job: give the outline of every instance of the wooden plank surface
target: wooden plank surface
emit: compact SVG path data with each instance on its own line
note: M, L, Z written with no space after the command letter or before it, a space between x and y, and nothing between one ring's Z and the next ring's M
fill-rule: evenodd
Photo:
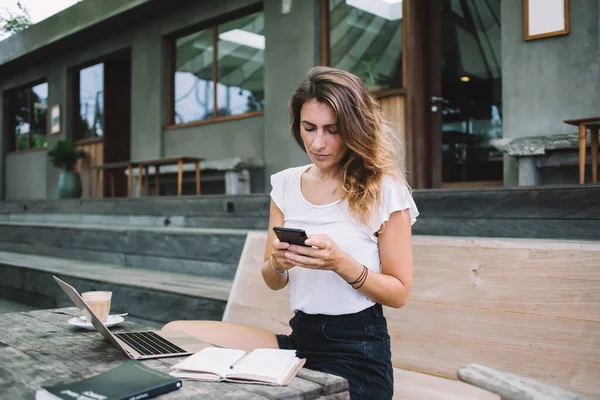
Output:
M489 391L500 395L502 399L519 400L540 399L563 400L584 400L583 396L570 391L565 391L553 386L534 380L526 378L500 370L482 365L471 364L461 368L458 372L458 376L461 381L467 382L477 387L484 388Z
M500 400L500 396L462 382L407 370L399 368L394 368L394 400Z
M75 307L64 309L42 310L25 313L5 313L0 320L0 398L32 398L34 391L45 385L49 385L76 380L95 375L119 365L126 360L125 356L107 342L96 332L79 330L67 324L69 318L81 314ZM301 372L295 380L287 387L269 387L261 385L250 385L185 381L181 390L164 395L164 399L187 398L192 399L203 398L226 399L315 399L328 398L348 399L347 384L342 378L307 370ZM168 372L171 365L182 358L144 360L143 362L153 368ZM119 331L143 328L129 321L111 330Z

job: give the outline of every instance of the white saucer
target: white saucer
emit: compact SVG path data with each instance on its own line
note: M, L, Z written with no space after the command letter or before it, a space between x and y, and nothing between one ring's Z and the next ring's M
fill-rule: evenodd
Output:
M68 323L74 326L85 329L91 330L95 330L95 328L92 324L87 321L85 316L81 316L79 317L75 317L69 320ZM106 322L103 324L107 327L111 327L118 324L122 323L125 319L121 316L109 315Z

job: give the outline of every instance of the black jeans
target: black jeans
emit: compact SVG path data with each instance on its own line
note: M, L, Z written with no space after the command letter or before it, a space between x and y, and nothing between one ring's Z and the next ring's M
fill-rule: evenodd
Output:
M289 322L293 332L289 335L277 335L278 344L281 349L295 349L299 358L306 358L306 368L340 376L348 380L351 400L387 400L393 398L393 369L391 361L391 348L386 319L383 314L381 305L377 304L357 313L335 316L319 314L313 315L298 311Z

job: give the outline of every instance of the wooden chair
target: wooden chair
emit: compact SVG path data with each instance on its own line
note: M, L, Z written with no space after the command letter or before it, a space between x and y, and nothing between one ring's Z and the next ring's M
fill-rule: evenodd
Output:
M583 184L585 180L586 142L586 136L588 128L591 134L591 157L592 179L592 183L597 183L598 155L598 136L600 125L600 117L590 117L588 118L582 118L569 120L565 120L564 123L578 127L579 151L579 172L580 184Z

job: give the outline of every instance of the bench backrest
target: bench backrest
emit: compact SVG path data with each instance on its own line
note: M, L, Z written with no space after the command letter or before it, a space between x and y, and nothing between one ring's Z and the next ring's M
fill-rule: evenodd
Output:
M457 369L467 364L476 363L499 368L585 395L600 395L600 310L600 242L578 243L565 241L435 237L413 236L414 283L408 303L401 309L384 308L392 340L394 367L456 380ZM272 291L263 282L260 272L267 232L253 232L248 235L223 320L259 326L280 333L289 333L288 322L292 315L289 309L288 290Z

